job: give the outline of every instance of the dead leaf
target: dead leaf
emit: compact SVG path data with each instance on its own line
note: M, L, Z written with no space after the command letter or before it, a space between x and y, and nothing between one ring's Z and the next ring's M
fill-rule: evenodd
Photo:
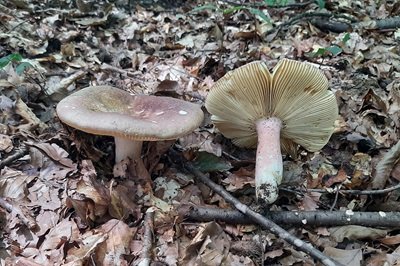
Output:
M5 151L3 152L7 153L11 152L14 147L11 139L8 135L0 134L0 151Z
M211 222L203 225L203 226L199 231L185 251L184 254L183 262L187 265L195 263L195 264L208 265L220 265L225 260L229 250L230 245L230 241L228 237L217 223Z
M360 249L347 250L334 248L332 247L325 247L324 251L324 255L325 254L340 263L344 265L351 266L361 266L361 263L363 260L362 250Z
M101 265L109 266L118 265L128 265L128 262L125 260L123 255L128 254L129 250L129 244L132 238L135 231L134 229L130 228L123 222L119 220L112 219L98 228L99 231L104 233L105 236L107 236L106 240L102 242L98 245L96 249L95 258L96 264Z
M381 242L386 245L396 245L400 244L400 235L396 235L394 236L386 236L386 237L379 240Z
M0 173L1 178L0 181L0 196L6 198L17 200L23 200L28 193L27 187L30 182L36 178L34 175L30 176L26 174L21 171L14 170L5 166Z
M372 181L372 188L375 189L383 189L387 181L390 176L390 174L394 167L398 162L400 158L400 141L399 141L388 151L378 163L376 166L374 177Z
M330 233L330 237L334 239L337 242L342 242L346 238L350 240L369 239L373 239L385 237L387 234L387 230L383 230L374 228L367 227L355 225L349 225L347 226L334 227L327 229Z
M54 143L51 144L47 143L26 143L29 145L37 148L44 153L50 158L54 161L59 163L69 168L74 169L76 168L76 164L75 164L68 158L66 158L70 155L63 149L56 144Z

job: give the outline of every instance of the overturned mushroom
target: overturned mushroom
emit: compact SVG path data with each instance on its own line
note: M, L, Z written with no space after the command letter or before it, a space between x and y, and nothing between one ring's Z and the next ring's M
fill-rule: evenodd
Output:
M126 158L137 159L141 156L142 141L148 141L169 140L178 138L189 133L199 126L203 119L203 113L200 106L192 103L181 100L168 97L164 97L143 95L132 95L125 91L109 86L91 86L74 93L60 101L57 107L57 114L61 121L70 126L85 132L93 134L111 136L115 137L116 155L115 159L117 163Z
M275 201L278 195L278 186L282 180L282 166L281 146L285 153L295 154L298 144L310 151L316 151L322 148L328 141L334 129L334 122L338 114L337 102L333 93L328 90L328 81L321 71L309 64L286 59L282 59L276 66L272 74L268 70L267 66L262 62L258 61L250 63L228 73L222 78L216 82L206 100L206 108L212 115L212 121L224 136L231 139L235 145L242 147L257 147L257 154L255 176L257 197L267 203L271 203Z

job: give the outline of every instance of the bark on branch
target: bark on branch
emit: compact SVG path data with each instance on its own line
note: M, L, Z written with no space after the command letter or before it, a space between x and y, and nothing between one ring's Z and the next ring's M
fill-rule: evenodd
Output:
M358 225L372 227L400 227L400 212L357 212L335 211L271 211L263 216L271 220L277 224L286 225L331 226L354 225ZM217 220L232 224L251 224L254 222L249 217L236 210L229 210L217 208L199 207L185 205L178 209L183 218L193 221L204 222Z
M179 154L175 151L171 149L170 152L172 156L170 157L177 159L182 169L185 169L195 175L196 179L211 188L215 192L225 199L229 203L254 222L264 227L264 228L295 247L295 248L308 254L313 258L321 262L322 265L343 265L324 254L316 248L293 235L267 218L254 211L227 192L223 187L215 183L204 174L194 167L191 162L187 161Z

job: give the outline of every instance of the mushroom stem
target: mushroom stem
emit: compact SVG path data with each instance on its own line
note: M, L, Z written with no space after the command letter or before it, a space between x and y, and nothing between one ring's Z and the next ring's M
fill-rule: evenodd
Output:
M143 141L135 141L118 137L115 137L115 162L117 163L127 158L128 157L131 159L138 159L141 155L142 145Z
M259 119L256 123L256 127L258 136L258 142L256 158L255 180L256 188L256 197L267 203L272 203L278 198L278 186L282 180L283 165L280 144L280 132L282 125L282 121L275 117Z

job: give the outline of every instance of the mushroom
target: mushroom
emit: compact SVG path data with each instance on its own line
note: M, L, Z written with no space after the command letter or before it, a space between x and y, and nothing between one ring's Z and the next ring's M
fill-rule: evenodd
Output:
M60 120L70 126L85 132L93 134L102 135L113 136L115 140L115 161L117 163L128 157L132 159L140 158L141 154L142 142L147 141L169 140L178 138L189 133L199 126L203 119L203 113L200 106L192 103L177 99L166 97L143 95L132 95L125 91L109 86L91 86L78 91L70 95L59 102L57 106L57 113Z
M235 145L242 147L253 148L257 146L255 174L256 192L257 198L266 203L273 203L278 198L278 187L281 183L283 168L281 149L286 153L295 154L299 145L312 152L319 150L327 143L334 129L334 123L338 114L338 108L335 96L328 88L328 83L327 79L320 70L309 64L283 58L276 66L272 74L268 70L266 64L260 61L251 62L228 73L214 84L206 100L205 106L212 115L211 119L215 125L224 136L231 139Z

